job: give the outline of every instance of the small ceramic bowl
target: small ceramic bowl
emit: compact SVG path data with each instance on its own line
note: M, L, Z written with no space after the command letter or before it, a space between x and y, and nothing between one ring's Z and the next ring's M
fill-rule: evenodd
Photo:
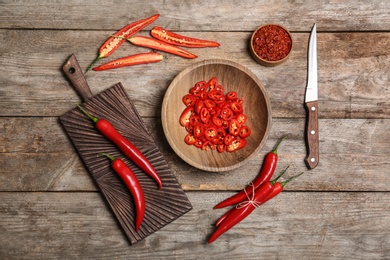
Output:
M262 26L261 26L254 31L250 40L250 52L254 59L261 65L269 67L278 65L282 63L287 60L290 54L293 47L293 39L289 31L280 25L274 24L267 24Z
M271 124L271 105L267 92L260 80L250 71L245 67L235 62L226 60L216 59L211 60L205 60L191 66L179 73L171 83L166 92L163 100L161 117L164 133L170 145L177 155L186 162L194 167L205 171L218 172L226 171L234 169L244 164L259 152L267 139ZM247 144L244 148L233 152L225 152L221 153L216 150L210 150L206 151L186 144L184 140L187 133L186 129L179 124L181 114L185 108L182 99L196 83L203 80L207 81L213 77L216 77L220 85L224 87L226 93L230 91L236 91L239 97L243 98L243 111L248 117L246 123L251 129L251 135L246 138Z

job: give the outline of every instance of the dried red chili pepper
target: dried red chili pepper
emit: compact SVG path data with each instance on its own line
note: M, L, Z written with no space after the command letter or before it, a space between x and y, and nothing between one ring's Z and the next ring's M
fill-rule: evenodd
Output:
M199 48L206 47L217 47L221 45L217 42L189 37L174 33L166 29L156 26L151 30L151 35L157 39L158 39L167 43L179 46L188 47L195 47Z
M135 210L136 214L135 221L135 229L137 233L143 221L145 213L145 200L144 193L142 189L141 185L133 171L126 164L122 159L116 158L105 153L102 153L97 156L105 156L110 159L112 168L118 174L125 184L133 197Z
M128 140L120 134L110 122L104 119L100 119L91 115L87 112L79 105L78 106L81 111L87 116L94 122L96 127L105 137L111 141L130 159L147 174L155 180L161 190L162 187L162 182L160 177L154 167L135 145Z
M158 18L161 14L156 14L148 18L139 20L129 24L124 27L118 31L112 36L107 39L102 45L99 50L99 54L98 56L87 69L86 72L90 70L97 61L110 55L125 41L125 39L130 37L141 30L145 27L150 24Z
M278 160L278 148L281 143L286 137L282 137L278 142L275 148L270 152L266 155L261 169L258 175L251 183L251 185L246 186L246 188L229 198L228 198L214 206L214 209L222 208L239 203L247 198L247 194L251 195L252 190L257 188L263 183L270 180L276 168Z
M127 40L129 41L133 44L137 46L149 48L156 50L158 50L172 54L189 59L193 59L198 57L194 54L180 48L164 42L158 40L150 37L140 36L135 36L128 39Z
M142 64L153 63L161 61L164 57L162 55L154 52L151 52L147 53L143 53L132 55L114 60L93 68L94 71L100 71L130 66Z

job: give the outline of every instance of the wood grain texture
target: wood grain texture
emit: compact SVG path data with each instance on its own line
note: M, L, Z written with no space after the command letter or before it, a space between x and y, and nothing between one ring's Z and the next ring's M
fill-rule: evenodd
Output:
M256 259L260 256L265 259L387 259L390 252L389 246L390 240L390 196L388 192L285 192L278 196L273 203L268 203L255 210L250 216L222 236L209 246L206 241L213 231L215 222L225 211L211 209L215 204L234 193L187 192L194 209L157 232L130 247L128 242L104 204L99 193L92 192L82 193L62 192L46 193L2 192L0 196L0 231L2 235L0 242L0 258L5 259L17 259L21 258L38 259L42 258L85 259L164 259Z
M108 120L122 135L133 143L146 157L160 175L163 185L163 189L158 189L157 184L130 160L124 156L116 146L95 129L94 123L77 108L61 116L60 120L86 166L127 236L132 244L138 242L189 211L192 207L181 187L147 130L143 122L120 83L90 98L83 105L94 116ZM116 173L111 168L110 161L103 157L96 156L103 152L123 160L135 173L145 194L146 207L145 216L139 231L135 232L135 216L134 203L127 188Z
M0 159L5 167L0 167L0 191L96 191L97 189L63 129L57 118L32 118L0 118ZM314 191L318 190L335 191L390 191L389 183L390 179L388 172L390 165L388 158L390 151L390 145L388 141L388 130L390 126L390 120L384 119L319 119L319 125L321 130L320 141L321 162L318 167L311 172L307 172L307 177L291 183L285 188L289 190ZM238 190L255 177L258 173L265 154L272 149L281 136L289 135L279 149L280 160L276 172L280 172L285 167L290 165L288 176L307 170L303 160L306 154L304 135L305 119L273 119L273 127L265 144L259 155L238 169L221 173L203 172L189 165L177 156L169 146L162 132L161 120L153 118L143 118L146 127L184 190L208 191L223 190Z
M65 79L60 69L69 53L75 53L82 68L86 69L96 56L98 48L103 42L109 32L83 31L11 30L0 30L0 61L3 65L0 80L2 84L0 99L0 116L59 116L71 109L80 99ZM164 55L164 60L158 63L125 68L107 72L89 72L87 75L88 85L97 92L103 91L106 87L121 81L142 117L160 117L161 105L166 89L177 74L193 64L204 59L217 59L224 58L243 64L261 80L268 92L272 106L273 117L304 118L306 113L302 106L306 83L307 71L307 54L308 33L293 33L295 45L290 58L283 65L272 68L265 68L256 63L251 57L248 48L248 44L251 32L192 32L191 36L209 39L218 39L222 46L216 48L199 49L195 51L199 58L191 61L170 55ZM319 100L320 118L390 118L390 90L389 85L390 57L388 53L390 46L390 33L351 33L343 32L337 33L320 31L317 35L318 53ZM113 59L136 53L144 50L128 44L124 44L112 55Z
M174 30L201 31L247 31L254 30L257 26L267 23L280 23L289 27L293 31L310 31L307 26L317 22L319 30L342 31L356 31L389 30L390 26L389 17L390 3L384 0L374 0L370 1L360 0L353 3L346 1L330 1L324 0L313 2L300 2L286 0L280 1L274 0L263 2L248 0L242 2L213 0L208 1L177 0L168 2L159 0L151 2L135 1L128 1L108 2L103 0L75 1L68 2L58 1L41 4L38 0L32 1L21 1L16 4L11 0L2 1L0 17L1 28L61 29L80 30L107 30L116 31L127 23L158 13L162 16L156 21L160 25L164 25ZM77 8L73 7L77 4Z

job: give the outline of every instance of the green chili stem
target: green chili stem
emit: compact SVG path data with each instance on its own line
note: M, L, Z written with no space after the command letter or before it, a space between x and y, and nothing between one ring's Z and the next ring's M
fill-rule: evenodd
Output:
M271 181L271 185L272 183L274 185L280 177L282 177L286 172L289 167L288 165L281 173L281 174Z
M286 134L285 136L284 136L280 139L276 145L276 146L272 151L272 153L276 154L277 156L278 148L281 143L287 136Z
M283 182L281 182L282 187L284 187L287 183L296 178L303 174L305 172L301 172L301 173L295 176L294 176L287 180Z
M98 118L91 115L87 112L78 104L77 105L82 112L86 115L95 123L97 123L99 119Z
M98 157L103 156L105 156L111 160L112 163L116 158L106 153L100 153L96 156Z

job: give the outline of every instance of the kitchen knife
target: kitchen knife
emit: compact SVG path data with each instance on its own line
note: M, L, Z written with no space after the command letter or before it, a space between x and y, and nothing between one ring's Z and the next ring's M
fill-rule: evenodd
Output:
M305 162L308 168L309 169L313 169L318 165L319 159L319 136L318 129L319 131L318 122L318 96L317 73L317 51L316 28L316 24L314 24L310 35L308 53L308 79L306 88L305 101L305 105L307 112L306 126L305 133L307 149L307 155L305 159Z

